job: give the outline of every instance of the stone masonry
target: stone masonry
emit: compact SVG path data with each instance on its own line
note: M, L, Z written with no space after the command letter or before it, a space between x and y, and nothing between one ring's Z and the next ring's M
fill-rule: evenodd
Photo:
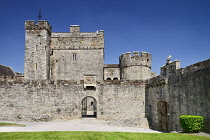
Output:
M98 119L107 120L110 124L117 125L141 127L149 127L153 129L164 131L177 131L181 130L178 119L179 115L201 115L205 117L205 124L204 131L210 132L210 114L209 110L210 106L210 60L203 61L187 67L181 70L179 60L173 62L167 61L166 65L161 68L161 73L158 77L151 71L152 61L152 57L150 53L142 52L128 52L121 55L119 60L119 64L104 64L104 30L93 32L80 32L80 25L70 25L70 32L66 32L62 33L52 32L52 28L47 21L38 21L37 24L33 21L25 21L25 62L24 75L15 72L11 78L11 75L5 75L0 77L0 120L31 121L40 121L67 120L88 117L94 117Z

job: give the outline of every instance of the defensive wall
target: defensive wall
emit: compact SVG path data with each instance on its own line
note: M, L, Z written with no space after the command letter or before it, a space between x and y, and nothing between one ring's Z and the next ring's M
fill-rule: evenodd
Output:
M197 115L204 116L205 120L204 128L203 130L210 133L210 110L209 112L210 104L210 59L189 66L185 68L175 70L169 74L160 75L149 80L146 88L146 117L148 118L151 128L158 130L162 130L167 128L171 131L180 131L181 129L179 121L179 115ZM164 103L164 102L168 104L168 106L162 107L158 106L161 102ZM174 64L180 61L176 61L166 65L172 68L170 65L174 66ZM164 109L161 111L159 110Z
M1 97L0 108L1 111L0 116L0 120L23 121L41 121L64 120L77 119L82 118L82 100L86 97L93 97L96 101L96 107L97 119L107 120L111 124L116 125L127 126L148 127L148 123L145 117L145 81L135 81L107 80L102 83L96 85L95 90L85 90L83 85L84 81L76 82L78 81L64 80L53 81L45 80L32 80L28 81L24 80L13 80L5 82L6 81L1 81L0 88L0 99Z

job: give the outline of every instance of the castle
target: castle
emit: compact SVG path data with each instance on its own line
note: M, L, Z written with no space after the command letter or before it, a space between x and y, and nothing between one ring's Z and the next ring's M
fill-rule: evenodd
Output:
M104 31L102 30L95 32L80 32L80 26L76 25L70 26L70 32L66 32L62 33L52 32L52 28L47 21L39 20L37 24L35 21L25 21L25 60L24 75L15 72L9 67L0 65L0 120L31 121L43 121L76 119L86 117L95 117L95 118L108 121L110 124L126 126L149 127L156 130L165 131L176 131L181 130L178 117L181 115L200 115L205 117L205 124L204 131L210 132L210 60L203 61L184 68L180 68L180 61L178 60L171 62L169 57L164 67L162 65L160 75L156 76L151 70L152 57L150 53L142 52L128 52L121 55L119 60L119 64L104 64Z

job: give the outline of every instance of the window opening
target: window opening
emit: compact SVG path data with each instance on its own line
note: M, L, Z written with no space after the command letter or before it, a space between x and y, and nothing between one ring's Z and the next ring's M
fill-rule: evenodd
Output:
M73 62L76 62L77 58L77 57L76 53L73 53Z
M84 90L95 90L97 89L93 86L86 86L86 89Z
M163 71L163 75L166 75L166 68L164 68Z
M52 67L50 71L51 71L51 76L53 76L53 72Z
M35 65L37 71L37 62Z
M112 79L108 77L106 80L110 80Z
M112 79L114 80L118 80L118 78L116 77L114 78Z
M38 51L38 45L36 45L36 51Z

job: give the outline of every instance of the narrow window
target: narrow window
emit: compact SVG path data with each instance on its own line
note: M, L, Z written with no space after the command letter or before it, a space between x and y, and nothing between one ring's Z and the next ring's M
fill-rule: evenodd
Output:
M38 45L36 45L36 51L38 51Z
M37 63L35 65L37 71L38 66L37 68Z
M45 50L47 50L47 46L45 46Z
M51 67L50 73L51 71L51 76L53 76L53 69Z
M163 68L163 76L166 75L166 68Z
M76 62L77 58L77 57L76 53L73 53L73 62Z

